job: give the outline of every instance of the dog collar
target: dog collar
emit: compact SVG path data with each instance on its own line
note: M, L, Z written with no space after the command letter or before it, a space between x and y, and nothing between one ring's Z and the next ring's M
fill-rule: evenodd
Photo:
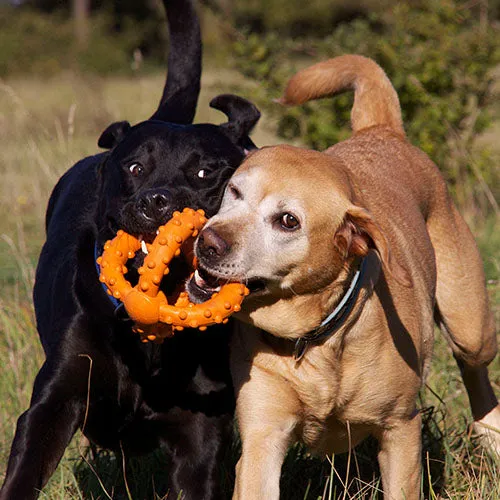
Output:
M354 275L347 291L333 311L326 317L318 327L296 341L294 349L294 360L299 361L305 353L308 347L313 343L323 340L332 335L342 326L349 315L359 295L362 283L362 279L365 271L366 259L363 259Z
M124 309L124 304L117 299L113 296L108 294L108 291L105 283L100 282L102 288L105 294L114 307L114 313L116 317L123 319L128 319L126 313ZM99 248L98 242L96 240L94 247L94 260L95 266L97 273L98 278L101 272L100 267L97 263L97 259L102 253L102 248Z

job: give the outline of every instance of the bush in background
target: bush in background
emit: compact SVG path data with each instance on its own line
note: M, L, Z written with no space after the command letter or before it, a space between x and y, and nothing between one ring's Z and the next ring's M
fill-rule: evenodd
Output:
M482 214L499 209L496 200L500 195L500 175L489 152L485 149L472 153L475 139L492 123L492 100L493 70L500 62L499 30L490 23L480 22L474 13L451 0L423 0L410 3L392 3L392 7L337 25L329 36L283 37L272 31L260 33L250 32L235 42L236 66L246 76L260 82L253 96L260 104L269 108L276 116L279 135L289 140L299 139L311 147L321 150L350 136L349 123L353 95L343 95L333 99L284 110L270 104L270 97L278 97L294 71L313 62L348 53L357 53L373 58L384 68L399 94L407 133L410 141L424 150L441 168L459 203L467 208L480 208Z
M124 20L119 32L114 30L114 19L107 11L101 11L93 16L89 24L90 34L87 47L83 49L79 48L75 41L73 20L63 11L58 11L48 14L28 8L17 8L2 6L0 10L0 77L27 74L39 77L52 75L62 70L72 70L104 74L133 73L134 52L140 45L147 33L151 31L150 23L136 23L129 19ZM166 52L165 43L160 50ZM152 59L152 63L158 63L159 59Z

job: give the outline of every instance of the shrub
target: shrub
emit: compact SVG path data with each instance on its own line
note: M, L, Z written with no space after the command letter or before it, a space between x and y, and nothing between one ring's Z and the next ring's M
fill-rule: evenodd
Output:
M260 35L251 33L235 43L236 65L246 76L259 80L260 85L253 96L263 105L269 107L276 116L278 133L286 139L300 139L312 148L323 149L349 136L348 124L353 95L343 95L331 100L307 104L301 107L277 110L277 106L270 106L270 96L278 98L287 80L298 67L304 66L304 56L308 55L306 64L347 53L357 53L372 57L384 68L399 94L406 130L410 140L425 151L440 167L460 202L475 201L477 206L484 205L484 191L487 185L499 185L500 177L487 150L483 150L471 156L472 146L477 136L491 124L492 69L500 63L500 48L498 44L498 30L490 25L481 25L468 10L462 9L453 0L423 0L419 2L398 2L385 12L339 24L328 37L320 38L313 37L283 39L270 31ZM494 202L490 191L490 209Z
M103 11L92 17L90 24L90 33L88 47L84 50L79 50L74 41L74 24L63 12L45 14L26 8L12 8L0 6L0 77L11 76L16 74L51 75L66 69L88 71L103 74L131 71L131 65L134 50L138 47L143 36L143 31L148 29L147 25L128 23L120 33L113 33L111 27L114 20Z

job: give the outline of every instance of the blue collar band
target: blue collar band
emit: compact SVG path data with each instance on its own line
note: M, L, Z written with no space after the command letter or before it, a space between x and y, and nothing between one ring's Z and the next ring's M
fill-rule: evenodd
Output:
M106 296L113 305L115 309L115 316L121 316L124 306L122 302L121 302L112 295L108 294L108 289L105 283L99 281ZM99 264L97 264L97 259L102 252L102 248L101 251L96 240L94 248L94 261L98 277L100 276L101 270Z

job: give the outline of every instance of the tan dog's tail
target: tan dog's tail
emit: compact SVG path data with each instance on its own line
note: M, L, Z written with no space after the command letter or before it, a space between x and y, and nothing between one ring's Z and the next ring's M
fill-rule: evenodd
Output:
M355 92L354 103L351 113L352 128L354 132L374 126L386 126L401 135L405 135L403 126L399 101L397 94L390 81L380 66L371 59L357 55L345 55L316 64L301 71L294 75L288 83L284 95L278 102L285 105L295 105L350 90Z

